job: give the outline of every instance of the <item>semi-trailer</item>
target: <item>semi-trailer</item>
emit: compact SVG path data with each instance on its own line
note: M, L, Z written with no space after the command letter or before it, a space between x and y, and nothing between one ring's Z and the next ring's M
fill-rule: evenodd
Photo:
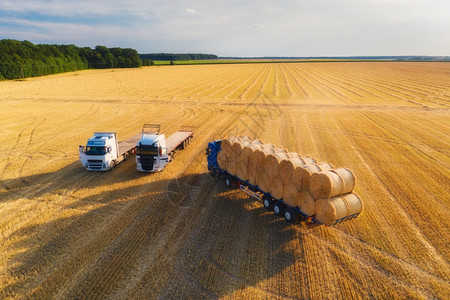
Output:
M143 172L158 172L163 170L166 165L174 159L175 153L177 150L181 150L188 146L193 138L194 128L193 126L182 126L179 131L166 138L164 134L159 134L160 128L158 128L157 132L143 134L137 143L136 150L136 156L137 170Z
M143 134L155 134L159 131L159 127L152 124L144 124L142 131L138 134L131 137L126 140L119 142L117 136L116 132L94 132L94 135L88 139L86 146L79 146L79 158L83 166L90 171L107 171L113 168L118 164L128 158L131 154L135 153L137 143Z
M294 207L288 204L281 199L276 198L267 191L263 190L257 185L250 184L248 181L242 179L235 175L231 174L226 170L222 169L218 164L217 157L221 149L222 140L214 140L216 141L209 142L206 151L208 166L208 170L213 177L224 180L227 187L235 189L237 188L249 195L251 197L261 201L265 209L273 211L278 216L283 217L287 222L295 224L305 221L307 225L316 226L322 225L322 223L315 219L315 215L309 215L301 211L298 207ZM353 219L357 217L360 213L356 213L342 218L336 219L332 225L336 225L345 221Z

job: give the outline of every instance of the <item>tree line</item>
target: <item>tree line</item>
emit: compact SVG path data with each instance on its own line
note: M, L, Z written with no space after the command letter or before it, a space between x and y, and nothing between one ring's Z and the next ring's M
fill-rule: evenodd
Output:
M40 44L36 45L28 41L20 41L8 39L0 40L0 80L25 78L86 69L119 68L135 68L144 65L150 65L153 63L147 59L142 60L139 56L137 50L128 48L108 48L104 46L97 46L93 49L89 47L79 47L72 45Z
M152 53L150 54L141 54L139 55L142 60L146 60L155 61L155 60L162 61L180 61L197 60L201 60L218 59L217 55L210 54L190 53L179 54L167 53Z

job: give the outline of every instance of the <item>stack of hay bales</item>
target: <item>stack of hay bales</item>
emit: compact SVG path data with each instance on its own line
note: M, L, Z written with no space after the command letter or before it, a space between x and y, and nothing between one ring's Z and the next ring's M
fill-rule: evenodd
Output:
M320 172L312 175L310 181L309 190L310 192L316 200L316 219L326 225L332 225L336 220L360 213L362 210L362 202L358 195L352 192L356 183L355 178L352 172L345 168L339 168Z
M254 140L245 136L233 137L222 140L222 149L219 153L217 159L219 166L231 174L256 186L261 190L272 195L275 199L282 199L287 204L293 207L297 207L304 213L311 216L316 215L317 220L327 225L331 225L335 220L361 212L362 208L361 200L357 195L352 193L355 186L355 179L353 174L350 170L342 168L334 169L329 163L319 163L313 158L300 156L296 153L289 153L283 148L278 148L271 144L265 144L260 140Z

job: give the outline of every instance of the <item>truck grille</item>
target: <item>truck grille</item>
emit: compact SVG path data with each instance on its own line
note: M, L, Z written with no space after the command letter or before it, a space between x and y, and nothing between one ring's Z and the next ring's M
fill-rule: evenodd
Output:
M141 166L143 170L147 171L151 171L153 170L154 162L154 156L150 155L149 156L143 155L141 155L140 158Z
M91 169L103 169L103 161L101 160L88 160L87 163L87 167Z

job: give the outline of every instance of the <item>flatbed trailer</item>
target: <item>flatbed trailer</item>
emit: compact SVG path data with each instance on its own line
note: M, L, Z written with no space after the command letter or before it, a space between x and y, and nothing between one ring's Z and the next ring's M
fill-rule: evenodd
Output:
M167 151L168 153L172 153L176 150L183 149L189 142L192 137L193 139L193 127L191 126L182 126L180 130L174 133L166 139L166 145Z
M137 170L143 172L158 172L163 170L167 164L173 160L177 150L182 150L188 145L189 145L194 136L194 126L182 126L179 131L176 132L166 139L164 134L159 133L159 126L157 132L154 134L143 134L141 138L137 143L136 151L136 158ZM160 125L152 125L156 127Z
M221 150L221 140L215 140L217 141L210 142L206 151L208 163L208 170L213 177L224 179L226 186L230 188L239 189L255 199L262 201L263 206L268 210L273 211L277 216L284 217L286 221L293 224L297 224L303 221L308 225L313 226L324 225L315 219L315 216L308 215L301 211L298 207L294 207L284 202L283 199L278 199L274 197L269 193L261 190L258 186L250 184L249 182L241 179L236 176L231 174L227 171L220 168L217 162L217 155ZM360 214L358 213L336 220L331 226L356 218Z

